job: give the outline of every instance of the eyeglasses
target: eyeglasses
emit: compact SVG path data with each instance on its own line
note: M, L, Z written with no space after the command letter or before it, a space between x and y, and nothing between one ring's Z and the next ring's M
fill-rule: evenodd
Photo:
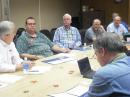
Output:
M27 25L36 25L36 23L27 23Z

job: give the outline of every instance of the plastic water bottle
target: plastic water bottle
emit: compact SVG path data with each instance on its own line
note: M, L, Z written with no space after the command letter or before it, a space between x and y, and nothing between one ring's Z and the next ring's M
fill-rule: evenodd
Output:
M29 70L29 65L27 61L28 61L26 56L25 58L24 56L23 68L23 72L24 74L28 74Z

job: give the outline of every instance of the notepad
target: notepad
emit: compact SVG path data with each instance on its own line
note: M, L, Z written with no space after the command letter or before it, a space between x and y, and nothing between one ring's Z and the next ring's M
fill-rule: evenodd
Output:
M75 59L72 58L67 56L61 56L61 57L50 59L42 61L43 62L50 64L59 64L65 62L71 61Z

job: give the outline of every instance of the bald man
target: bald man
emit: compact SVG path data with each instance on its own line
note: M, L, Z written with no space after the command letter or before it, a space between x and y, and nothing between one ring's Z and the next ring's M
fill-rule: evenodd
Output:
M118 35L122 36L123 33L127 33L128 31L125 27L125 26L121 24L121 17L120 16L116 16L113 18L113 22L107 26L107 32L113 32L118 34Z
M78 48L81 44L81 37L79 32L77 28L71 26L72 21L70 20L72 19L71 15L67 14L66 13L63 17L63 23L64 25L58 28L57 29L55 32L55 33L54 37L53 42L61 47L65 48L74 49Z
M85 41L87 45L89 45L93 43L96 39L97 36L102 33L106 31L105 30L101 24L101 21L98 19L94 19L91 27L90 28L86 30L85 37Z

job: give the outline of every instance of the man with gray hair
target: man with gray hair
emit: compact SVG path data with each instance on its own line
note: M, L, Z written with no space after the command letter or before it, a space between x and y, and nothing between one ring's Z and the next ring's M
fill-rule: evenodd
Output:
M0 22L0 72L16 72L14 71L22 69L22 64L23 60L20 58L18 53L13 42L14 35L16 34L15 30L15 26L13 22L9 21L4 21ZM31 64L29 64L30 66L31 68Z
M82 96L80 97L130 97L130 83L129 85L130 77L130 57L126 56L124 52L126 49L126 48L122 42L120 38L120 36L115 33L104 33L100 35L99 35L94 43L94 47L95 53L97 57L97 59L102 67L96 73L93 78L93 81L89 88L89 91Z
M122 37L124 33L127 33L128 31L122 23L121 25L121 17L120 16L116 16L113 18L113 22L108 25L107 28L107 32L112 32L116 33Z
M62 26L56 29L54 37L53 42L61 47L65 48L74 49L80 46L81 44L81 37L79 32L77 28L71 26L72 21L70 20L72 19L71 15L67 14L66 13L63 17L63 20L64 26Z

